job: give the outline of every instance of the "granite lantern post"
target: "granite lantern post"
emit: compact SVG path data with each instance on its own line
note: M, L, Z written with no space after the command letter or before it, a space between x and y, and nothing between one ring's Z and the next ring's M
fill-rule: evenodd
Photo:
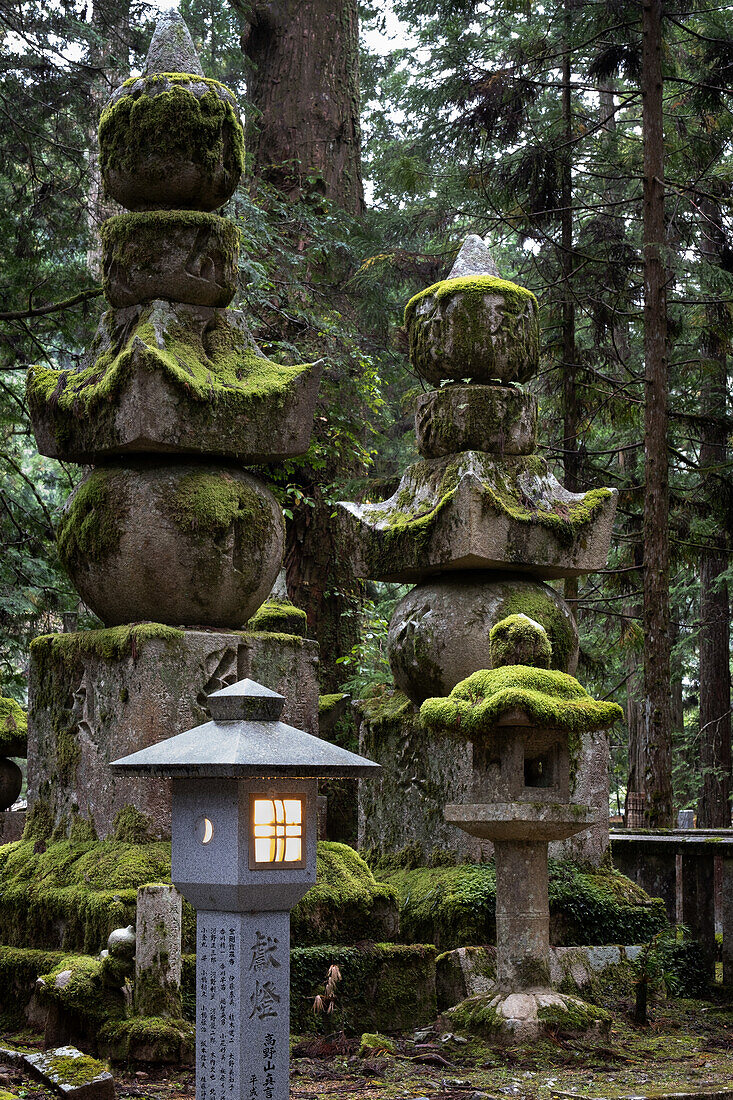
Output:
M172 881L197 911L196 1027L197 1031L196 1095L201 1100L286 1100L289 1096L289 954L291 909L316 881L317 778L356 777L378 773L377 764L279 721L285 698L247 678L207 697L211 721L112 763L118 773L172 778Z

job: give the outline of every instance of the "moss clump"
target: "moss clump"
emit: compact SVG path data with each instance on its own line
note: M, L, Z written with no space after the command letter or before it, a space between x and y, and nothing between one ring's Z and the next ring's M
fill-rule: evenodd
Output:
M605 1030L610 1026L612 1018L610 1013L599 1007L573 998L567 998L564 1008L557 1004L549 1005L538 1008L538 1018L547 1029L560 1036L566 1035L570 1036L592 1030Z
M2 991L2 1006L0 1010L0 1022L9 1029L25 1024L24 1010L35 992L35 984L40 974L50 971L61 961L62 953L43 950L4 946L0 946L0 987Z
M385 884L376 882L367 865L355 850L345 844L334 842L319 842L317 852L317 882L292 911L291 928L293 942L302 945L321 943L326 940L330 943L352 943L364 939L391 938L397 930L397 900L393 889Z
M12 698L0 698L0 757L25 757L27 753L27 718L26 713L20 705Z
M44 841L50 838L54 830L54 818L50 808L44 801L40 800L33 804L28 813L22 839L26 841Z
M334 694L319 695L319 717L323 719L339 708L342 702L345 697L343 693L334 693Z
M195 1029L187 1020L155 1017L134 1017L126 1019L110 1020L102 1026L98 1034L99 1049L113 1061L145 1061L169 1063L192 1063L195 1046Z
M170 504L170 513L180 530L190 533L201 531L213 538L225 536L236 522L242 524L247 530L269 534L272 524L272 514L266 497L251 483L234 478L224 470L214 473L196 470L180 479ZM261 544L259 538L255 545ZM257 536L248 536L254 540Z
M418 371L434 381L449 377L512 380L524 381L536 371L539 360L539 330L536 298L530 291L506 280L489 276L468 276L445 280L424 289L408 301L404 316L409 340L411 361ZM500 302L498 317L496 303L498 298Z
M40 977L39 997L42 1001L55 1003L65 1011L97 1027L109 1019L123 1017L126 1003L124 988L126 977L121 972L116 960L109 957L100 959L84 955L63 956L53 969Z
M586 870L571 861L549 860L549 893L552 943L559 946L637 943L646 942L668 924L663 900L651 898L631 880L611 869ZM489 864L395 870L383 873L384 881L397 891L400 904L400 938L405 941L432 942L442 951L461 947L495 942L496 887L494 862Z
M184 632L164 624L152 623L143 623L67 634L52 634L39 636L31 642L31 652L36 654L40 660L53 662L65 669L73 668L80 660L91 656L104 661L118 661L131 656L135 660L141 648L152 641L160 640L171 645L184 637Z
M396 1042L379 1033L365 1032L361 1035L358 1056L362 1058L378 1055L390 1054L393 1055L397 1052Z
M45 947L55 945L65 950L99 952L113 929L134 923L138 886L157 879L170 880L170 845L162 841L131 845L117 840L93 841L59 840L50 842L51 815L45 812L31 816L22 841L0 847L0 941L10 945Z
M113 821L114 831L113 836L116 841L127 844L145 845L155 840L155 832L153 824L150 818L131 804L127 804L118 811Z
M222 164L234 185L244 169L244 137L232 93L217 81L183 74L156 74L147 78L134 78L123 85L122 92L102 113L99 126L100 166L105 186L109 186L110 172L133 173L143 165L149 173L151 152L169 161L192 162L212 176ZM167 170L165 162L159 171Z
M86 560L103 561L118 549L122 533L122 526L119 519L120 502L113 488L115 471L98 467L82 481L67 503L56 531L56 539L60 558L67 571L73 570L75 564Z
M108 1071L107 1065L100 1061L87 1055L61 1055L57 1054L47 1060L44 1066L44 1072L56 1079L58 1083L65 1086L72 1085L79 1087L89 1083Z
M359 701L358 708L364 719L374 730L378 730L380 726L397 721L407 716L413 708L413 705L408 697L400 691L388 689L380 693Z
M507 593L501 605L502 618L518 614L525 615L542 625L547 633L551 644L552 658L550 667L562 671L567 671L577 643L577 639L570 615L555 603L548 591L548 595L524 579L512 579L511 584L507 585Z
M445 1018L449 1023L451 1027L463 1033L483 1035L490 1038L502 1030L505 1020L498 1012L496 1006L500 1000L496 993L482 994L468 998L452 1008L445 1014Z
M534 620L523 614L516 614L503 619L494 625L490 632L490 649L491 663L493 668L509 665L523 665L546 669L551 668L552 654L552 647L545 629Z
M476 672L456 686L448 697L428 699L421 705L420 716L423 726L433 732L453 736L461 740L478 740L496 735L498 720L509 711L522 710L536 725L578 733L605 728L624 715L618 704L594 700L574 678L564 673L518 665L508 665L500 668Z
M33 417L49 420L58 447L92 451L113 448L119 431L114 418L121 398L136 372L154 373L171 386L191 422L193 433L211 430L212 418L215 414L220 446L228 453L243 453L242 421L255 425L267 413L266 419L278 416L290 398L296 381L314 369L312 364L285 366L270 361L259 352L239 313L218 310L207 322L192 306L142 305L135 323L122 326L114 310L104 314L90 354L91 364L77 371L61 371L34 365L28 372L27 395Z
M307 629L307 614L288 601L271 599L265 602L248 622L247 627L248 631L290 634L305 637Z

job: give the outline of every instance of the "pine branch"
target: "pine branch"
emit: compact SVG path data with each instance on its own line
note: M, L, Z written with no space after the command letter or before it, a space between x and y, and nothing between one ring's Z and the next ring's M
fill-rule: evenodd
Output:
M90 290L83 291L72 297L61 302L49 304L39 307L30 307L24 310L0 312L0 321L8 321L21 320L62 311L84 301L99 297L103 292L101 286Z

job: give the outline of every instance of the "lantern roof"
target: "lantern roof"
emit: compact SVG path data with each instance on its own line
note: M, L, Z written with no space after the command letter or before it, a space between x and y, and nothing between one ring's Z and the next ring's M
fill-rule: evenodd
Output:
M250 679L245 679L208 696L208 704L212 717L210 721L110 763L115 773L180 778L214 777L229 778L260 777L353 777L377 774L381 769L378 764L279 720L285 701L284 697Z

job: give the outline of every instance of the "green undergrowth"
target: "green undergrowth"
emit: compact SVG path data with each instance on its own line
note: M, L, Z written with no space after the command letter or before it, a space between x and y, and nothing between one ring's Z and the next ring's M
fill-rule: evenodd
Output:
M469 740L501 735L496 724L502 716L514 710L524 711L537 726L550 727L579 734L608 727L623 716L623 710L615 703L594 700L574 677L559 671L528 667L523 665L508 665L493 669L478 671L459 683L447 697L427 699L421 706L420 717L424 727L432 732Z
M5 757L13 756L18 757L25 757L27 753L27 719L26 712L14 699L0 697L0 756Z
M432 942L441 950L495 942L496 900L496 881L494 863L380 871L380 877L398 892L400 907L400 939L405 942ZM570 861L550 860L549 889L551 930L551 942L558 946L597 944L631 944L647 942L657 932L667 926L666 910L661 899L652 899L632 881L611 868L585 869Z

